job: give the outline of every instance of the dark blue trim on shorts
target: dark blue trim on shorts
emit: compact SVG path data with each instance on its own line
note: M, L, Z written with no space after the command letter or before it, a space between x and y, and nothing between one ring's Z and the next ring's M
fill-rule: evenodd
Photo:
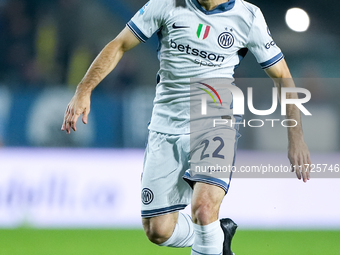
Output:
M282 52L281 52L275 56L271 59L265 62L261 63L260 64L262 68L262 69L266 69L274 65L284 58L284 56Z
M176 205L163 208L151 210L142 210L141 213L142 218L146 218L158 216L165 214L175 212L183 209L188 205L186 204L178 204L180 205Z
M211 177L206 175L196 174L193 176L189 176L191 175L187 172L186 171L183 177L183 178L192 188L195 181L196 182L200 182L209 184L214 185L220 187L227 193L228 191L229 185L225 182L217 178Z
M135 24L131 19L127 24L128 27L132 32L141 42L145 43L149 38L143 34L143 33Z

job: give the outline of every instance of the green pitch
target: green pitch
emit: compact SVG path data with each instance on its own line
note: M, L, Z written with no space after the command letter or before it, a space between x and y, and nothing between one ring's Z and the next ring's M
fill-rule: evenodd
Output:
M47 230L25 229L16 229L12 230L0 230L0 255L110 255L190 255L190 248L179 249L163 247L159 247L150 243L146 238L142 230ZM340 231L254 231L238 230L233 241L233 250L238 255L320 255L340 255Z

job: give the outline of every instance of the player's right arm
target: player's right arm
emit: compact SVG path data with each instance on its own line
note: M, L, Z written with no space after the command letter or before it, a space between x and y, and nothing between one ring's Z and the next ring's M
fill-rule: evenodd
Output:
M292 166L292 170L296 172L297 177L305 182L310 179L310 167L311 163L309 150L304 140L303 135L300 112L300 109L294 105L287 105L286 114L287 119L292 119L296 121L296 126L287 128L288 132L288 157ZM275 86L279 88L279 98L281 98L281 88L286 87L294 88L295 85L285 60L283 58L281 61L269 68L264 71L271 77L274 81ZM294 99L298 99L298 93L287 93L287 98Z
M90 111L90 97L93 89L115 68L125 52L131 49L140 43L140 42L132 32L126 26L118 36L104 47L103 49L95 59L86 73L84 77L78 85L75 94L69 103L66 110L61 130L65 130L69 135L72 129L76 132L76 124L80 115L83 114L82 120L85 125L88 119L88 115Z

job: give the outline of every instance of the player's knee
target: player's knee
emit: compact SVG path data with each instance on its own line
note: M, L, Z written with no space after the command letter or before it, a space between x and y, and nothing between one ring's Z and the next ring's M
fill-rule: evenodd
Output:
M150 222L144 223L143 221L143 225L145 233L149 240L153 243L159 245L163 243L168 240L171 236L173 231L174 230L169 228L164 224L165 225L160 224L156 224L149 221Z
M197 203L193 205L192 206L192 218L194 223L196 224L203 225L207 225L211 223L216 220L216 216L218 219L218 206L216 207L213 203L209 202L200 202L202 203Z
M149 229L150 230L145 230L145 232L149 240L153 243L159 245L165 242L168 238L165 238L163 233Z

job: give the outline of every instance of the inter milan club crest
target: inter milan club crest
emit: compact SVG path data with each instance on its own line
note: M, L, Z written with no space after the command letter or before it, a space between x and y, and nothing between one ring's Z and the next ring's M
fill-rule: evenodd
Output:
M148 188L144 188L141 193L141 199L143 203L143 204L147 205L149 204L153 201L154 197L154 196L153 192L149 189Z
M210 28L210 26L201 24L199 24L198 27L196 34L199 39L203 40L207 38L209 34Z
M218 38L218 42L221 48L222 47L223 49L227 49L233 46L234 42L234 37L231 33L227 32L224 32L220 34Z

